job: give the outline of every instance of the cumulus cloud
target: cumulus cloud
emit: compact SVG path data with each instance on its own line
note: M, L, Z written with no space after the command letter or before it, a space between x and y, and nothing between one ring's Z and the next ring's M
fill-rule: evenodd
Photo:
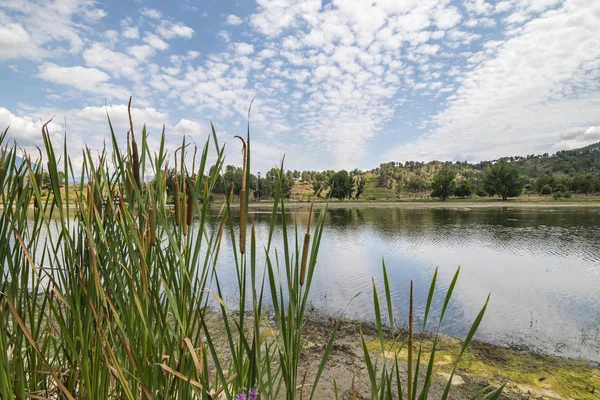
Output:
M88 28L87 24L95 24L107 15L97 2L90 0L75 0L67 2L52 2L29 0L7 0L0 3L0 62L4 60L21 58L40 59L51 55L56 56L61 52L66 53L78 53L84 45L83 34ZM64 48L64 42L68 43L68 47Z
M135 39L139 38L139 32L137 27L126 27L128 28L124 29L122 33L124 37L128 38L129 39Z
M253 53L254 51L254 47L252 44L244 43L234 43L234 46L236 54L243 55L248 55Z
M41 57L43 53L34 42L30 34L20 24L10 23L0 27L0 61L3 61L14 58L36 58Z
M399 159L418 158L423 160L437 158L452 159L455 154L469 154L477 158L492 158L509 154L519 154L526 148L528 152L539 151L553 143L560 137L560 127L577 127L593 125L598 122L597 110L600 104L600 93L597 88L598 71L596 67L600 56L600 48L595 44L600 33L600 5L589 3L587 8L576 2L566 2L563 7L546 13L524 25L521 33L501 43L495 43L492 50L482 58L482 62L471 70L466 71L461 79L462 84L453 96L449 97L448 107L431 118L432 129L417 141L400 146L387 154L388 158ZM558 146L567 147L571 143L563 140Z
M579 127L573 128L561 135L561 140L552 147L556 150L570 150L587 146L588 145L596 143L600 141L600 126L591 126L589 127Z
M111 50L99 43L95 43L90 47L82 52L82 56L87 65L91 67L96 67L110 72L116 77L122 75L132 77L137 74L138 62L136 59L131 57L126 54Z
M211 26L215 47L198 47L194 29L170 18L162 10L140 9L141 18L124 18L119 32L108 30L96 35L92 25L107 15L93 0L70 0L60 12L43 2L7 0L0 5L0 62L22 58L32 59L39 71L38 77L49 83L46 99L67 104L66 99L83 99L83 105L98 106L107 97L119 103L133 93L137 106L158 130L162 123L178 134L206 133L205 117L234 130L246 120L249 101L256 97L251 121L259 133L255 143L276 143L267 154L278 157L287 149L288 160L300 168L353 168L392 159L487 158L578 146L595 139L600 101L600 52L595 39L600 36L600 3L582 0L464 1L377 0L369 3L361 0L281 0L257 0L256 8L248 17L224 16L224 24L233 26L248 22L244 29L222 30L222 19ZM87 122L104 115L101 108L66 109L71 119ZM177 110L177 116L193 113L195 120L152 115L155 109ZM40 115L20 108L14 115ZM35 5L58 21L53 25ZM310 146L310 166L302 160ZM118 105L112 111L119 114L123 111ZM72 65L81 58L83 65Z
M79 66L69 67L63 67L46 61L40 68L37 76L42 79L56 84L71 86L82 91L98 93L108 97L113 97L122 98L127 96L127 90L109 83L110 79L109 75L95 68L88 68Z
M140 14L148 18L153 19L159 19L162 17L162 13L159 11L155 9L147 8L143 8L140 10Z
M152 33L148 32L147 31L143 40L149 45L153 48L160 51L163 51L169 48L169 44L164 41L157 36Z
M227 16L226 19L225 23L229 25L234 25L234 26L242 24L243 20L239 17L235 15L231 14Z
M181 23L175 23L164 21L158 28L157 33L161 36L166 39L181 38L188 39L192 38L195 32L193 29Z

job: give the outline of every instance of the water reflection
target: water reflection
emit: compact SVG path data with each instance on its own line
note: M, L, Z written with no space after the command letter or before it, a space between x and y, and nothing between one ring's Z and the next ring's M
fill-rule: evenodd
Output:
M461 275L442 330L450 334L464 335L491 291L492 300L478 334L479 338L497 343L524 346L542 351L600 359L600 233L600 212L592 208L570 209L437 209L349 208L329 210L312 291L313 307L336 316L356 293L362 292L347 311L350 318L373 320L371 301L371 276L381 283L381 257L385 257L393 295L394 313L400 322L407 316L409 280L414 280L416 297L422 311L434 270L439 266L439 283L444 290L450 282L457 267L461 265ZM256 224L258 241L266 244L269 214L257 213L251 216ZM296 210L288 213L288 219L297 223L301 232L306 226L308 215L307 210ZM219 272L233 279L231 254L222 253ZM433 318L439 316L444 294L440 290L433 301ZM232 283L228 288L228 295L235 297L236 286ZM275 246L282 250L281 243L275 242ZM228 244L221 247L226 253Z

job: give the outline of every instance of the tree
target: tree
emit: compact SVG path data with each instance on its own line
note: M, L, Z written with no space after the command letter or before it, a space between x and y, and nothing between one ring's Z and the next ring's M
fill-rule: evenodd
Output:
M448 170L442 169L436 175L432 183L432 190L431 197L436 197L445 200L454 193L455 183L455 178L456 176L454 172Z
M552 188L548 183L541 188L540 193L542 195L548 195L552 194Z
M473 190L472 184L467 179L463 179L459 181L459 182L456 186L454 191L454 195L458 197L463 198L471 197Z
M362 175L357 178L355 183L356 185L356 191L355 198L357 201L364 191L366 184L367 181L366 176Z
M354 184L354 180L346 170L341 170L334 174L330 181L331 191L331 196L343 200L346 198L351 198Z
M555 185L555 181L554 177L550 174L543 174L539 176L538 176L536 180L536 188L538 192L538 193L543 194L541 189L548 185L551 187L551 191L552 193L552 189Z
M485 172L484 183L485 190L490 196L499 195L504 201L509 197L517 197L522 193L523 182L516 167L503 160L502 160L488 167Z

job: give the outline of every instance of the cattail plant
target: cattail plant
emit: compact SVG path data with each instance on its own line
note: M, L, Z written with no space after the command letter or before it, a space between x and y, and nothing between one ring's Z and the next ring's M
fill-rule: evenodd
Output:
M234 136L242 141L242 152L243 156L242 167L242 180L240 194L240 206L239 213L240 211L239 228L239 243L240 253L244 255L246 248L246 203L247 199L246 190L247 157L246 148L246 142L243 138L239 136Z
M314 198L310 208L308 220L307 229L305 234L304 239L302 254L300 274L300 285L303 286L305 281L306 270L310 240L310 229L312 218L312 214L314 203Z

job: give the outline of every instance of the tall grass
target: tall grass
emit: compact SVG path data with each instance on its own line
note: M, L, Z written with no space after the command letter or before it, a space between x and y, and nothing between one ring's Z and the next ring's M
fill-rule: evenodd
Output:
M302 242L297 229L287 219L280 183L276 190L265 248L258 249L255 227L249 220L248 209L249 193L242 184L239 213L233 211L233 192L209 219L209 201L225 159L224 147L219 144L214 127L203 148L192 151L185 140L171 157L166 150L164 128L158 149L149 149L145 126L136 132L131 116L126 149L122 151L108 115L112 146L97 155L86 148L80 170L73 167L66 138L57 148L44 124L42 131L45 157L20 151L16 144L7 141L7 129L0 136L0 266L0 398L46 398L193 399L237 398L256 390L263 399L313 397L333 346L341 317L337 321L311 382L299 377L298 366L303 349L303 328L324 225L326 208L309 225ZM397 360L392 366L374 364L365 346L365 356L375 399L403 395ZM235 266L239 302L232 311L225 303L217 263L224 235L228 235ZM171 159L177 169L173 208L166 204L166 172ZM249 180L251 156L250 128L242 140L245 180ZM373 283L374 303L382 349L390 344L384 337L375 283ZM281 224L283 249L272 248L276 225ZM387 275L384 275L390 327L394 326ZM432 376L432 355L420 397L424 399ZM62 170L72 182L79 173L78 184L61 186L59 174ZM419 376L418 370L408 384L413 390L408 397L415 399ZM277 326L273 336L266 333L264 320L271 318ZM41 172L50 174L50 186L41 187ZM207 165L211 151L215 157L216 169ZM483 315L484 308L466 342L466 346ZM259 264L259 254L264 254L265 262ZM392 344L398 342L392 330ZM430 293L426 315L432 302ZM283 177L283 160L279 172Z

